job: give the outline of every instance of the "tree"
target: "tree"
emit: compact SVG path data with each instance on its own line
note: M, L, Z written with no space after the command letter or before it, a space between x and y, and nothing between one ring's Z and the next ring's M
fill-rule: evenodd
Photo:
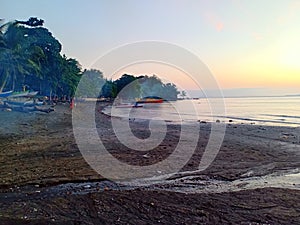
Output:
M63 66L62 67L62 73L61 82L59 82L58 87L58 91L59 91L58 95L63 96L61 95L73 96L75 93L76 89L81 77L81 67L79 63L76 59L68 58L64 55L62 59Z
M63 56L61 54L62 45L52 36L51 32L42 26L44 21L36 18L31 18L27 21L15 21L4 24L0 26L0 92L6 89L21 90L24 85L39 91L41 95L49 95L53 94L62 95L73 95L81 76L81 67L77 60Z
M100 97L109 98L116 98L117 94L117 89L116 85L113 81L109 80L107 80L103 86L102 89Z
M169 83L165 84L155 75L151 76L139 76L138 80L140 84L141 88L141 92L143 97L150 96L156 96L162 98L166 100L177 100L178 91L176 85Z
M122 98L127 99L133 99L139 97L140 97L141 90L140 89L140 85L136 77L135 77L131 75L125 74L120 78L115 81L114 82L116 86L117 91L117 95Z
M28 74L28 68L26 64L26 58L22 56L26 53L24 52L20 42L22 35L21 31L17 27L16 23L9 22L11 23L2 24L1 29L1 34L0 59L0 71L1 79L0 91L2 91L6 86L10 89L14 89L17 85L17 81L23 78L25 74Z
M103 74L100 70L92 69L90 70L84 70L83 75L80 82L80 87L77 94L80 96L85 97L98 97L100 94L101 96L101 88L105 83L106 82L104 78L103 79ZM97 96L94 95L97 94Z
M27 21L16 21L16 23L21 24L27 25L32 27L41 26L42 26L44 22L44 20L40 19L35 18L37 17L32 17Z
M165 91L164 92L162 95L162 99L163 98L167 100L173 101L177 100L177 95L179 94L179 90L178 92L176 85L171 83L166 83L168 84L164 84L163 87Z
M182 98L185 98L187 96L186 91L183 90L183 92L182 90L180 94Z

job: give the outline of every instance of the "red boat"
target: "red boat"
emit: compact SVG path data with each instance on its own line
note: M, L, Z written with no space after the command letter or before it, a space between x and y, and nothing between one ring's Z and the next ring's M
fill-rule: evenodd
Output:
M142 103L163 103L164 100L162 98L154 96L147 96L149 97L145 97L136 101L137 104Z

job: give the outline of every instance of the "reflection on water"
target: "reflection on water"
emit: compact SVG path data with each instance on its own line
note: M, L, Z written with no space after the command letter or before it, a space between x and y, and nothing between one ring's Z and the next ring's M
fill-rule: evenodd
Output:
M161 104L144 104L144 106L140 108L118 108L114 107L105 109L104 113L116 116L140 119L162 119L167 121L178 122L208 121L213 122L218 119L222 122L228 122L230 121L238 123L253 123L265 125L300 126L300 97L254 97L252 98L225 98L226 115L222 114L222 110L216 108L219 104L215 104L223 99L213 99L185 100L170 102L165 102Z

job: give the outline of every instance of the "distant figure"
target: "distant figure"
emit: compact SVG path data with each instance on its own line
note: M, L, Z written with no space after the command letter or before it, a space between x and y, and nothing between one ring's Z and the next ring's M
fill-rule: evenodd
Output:
M74 100L74 98L72 98L70 104L70 109L73 109L75 105Z

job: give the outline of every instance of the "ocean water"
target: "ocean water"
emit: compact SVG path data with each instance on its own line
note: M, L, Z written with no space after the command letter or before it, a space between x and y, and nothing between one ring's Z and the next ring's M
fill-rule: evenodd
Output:
M187 100L181 100L173 102L165 102L161 104L145 104L140 108L120 108L113 106L105 109L104 113L120 117L127 117L137 119L151 119L164 120L170 122L187 122L202 121L213 122L217 120L224 122L267 125L286 126L291 126L293 127L300 126L300 97L249 97L247 98L229 98L219 99L213 98L209 99Z

